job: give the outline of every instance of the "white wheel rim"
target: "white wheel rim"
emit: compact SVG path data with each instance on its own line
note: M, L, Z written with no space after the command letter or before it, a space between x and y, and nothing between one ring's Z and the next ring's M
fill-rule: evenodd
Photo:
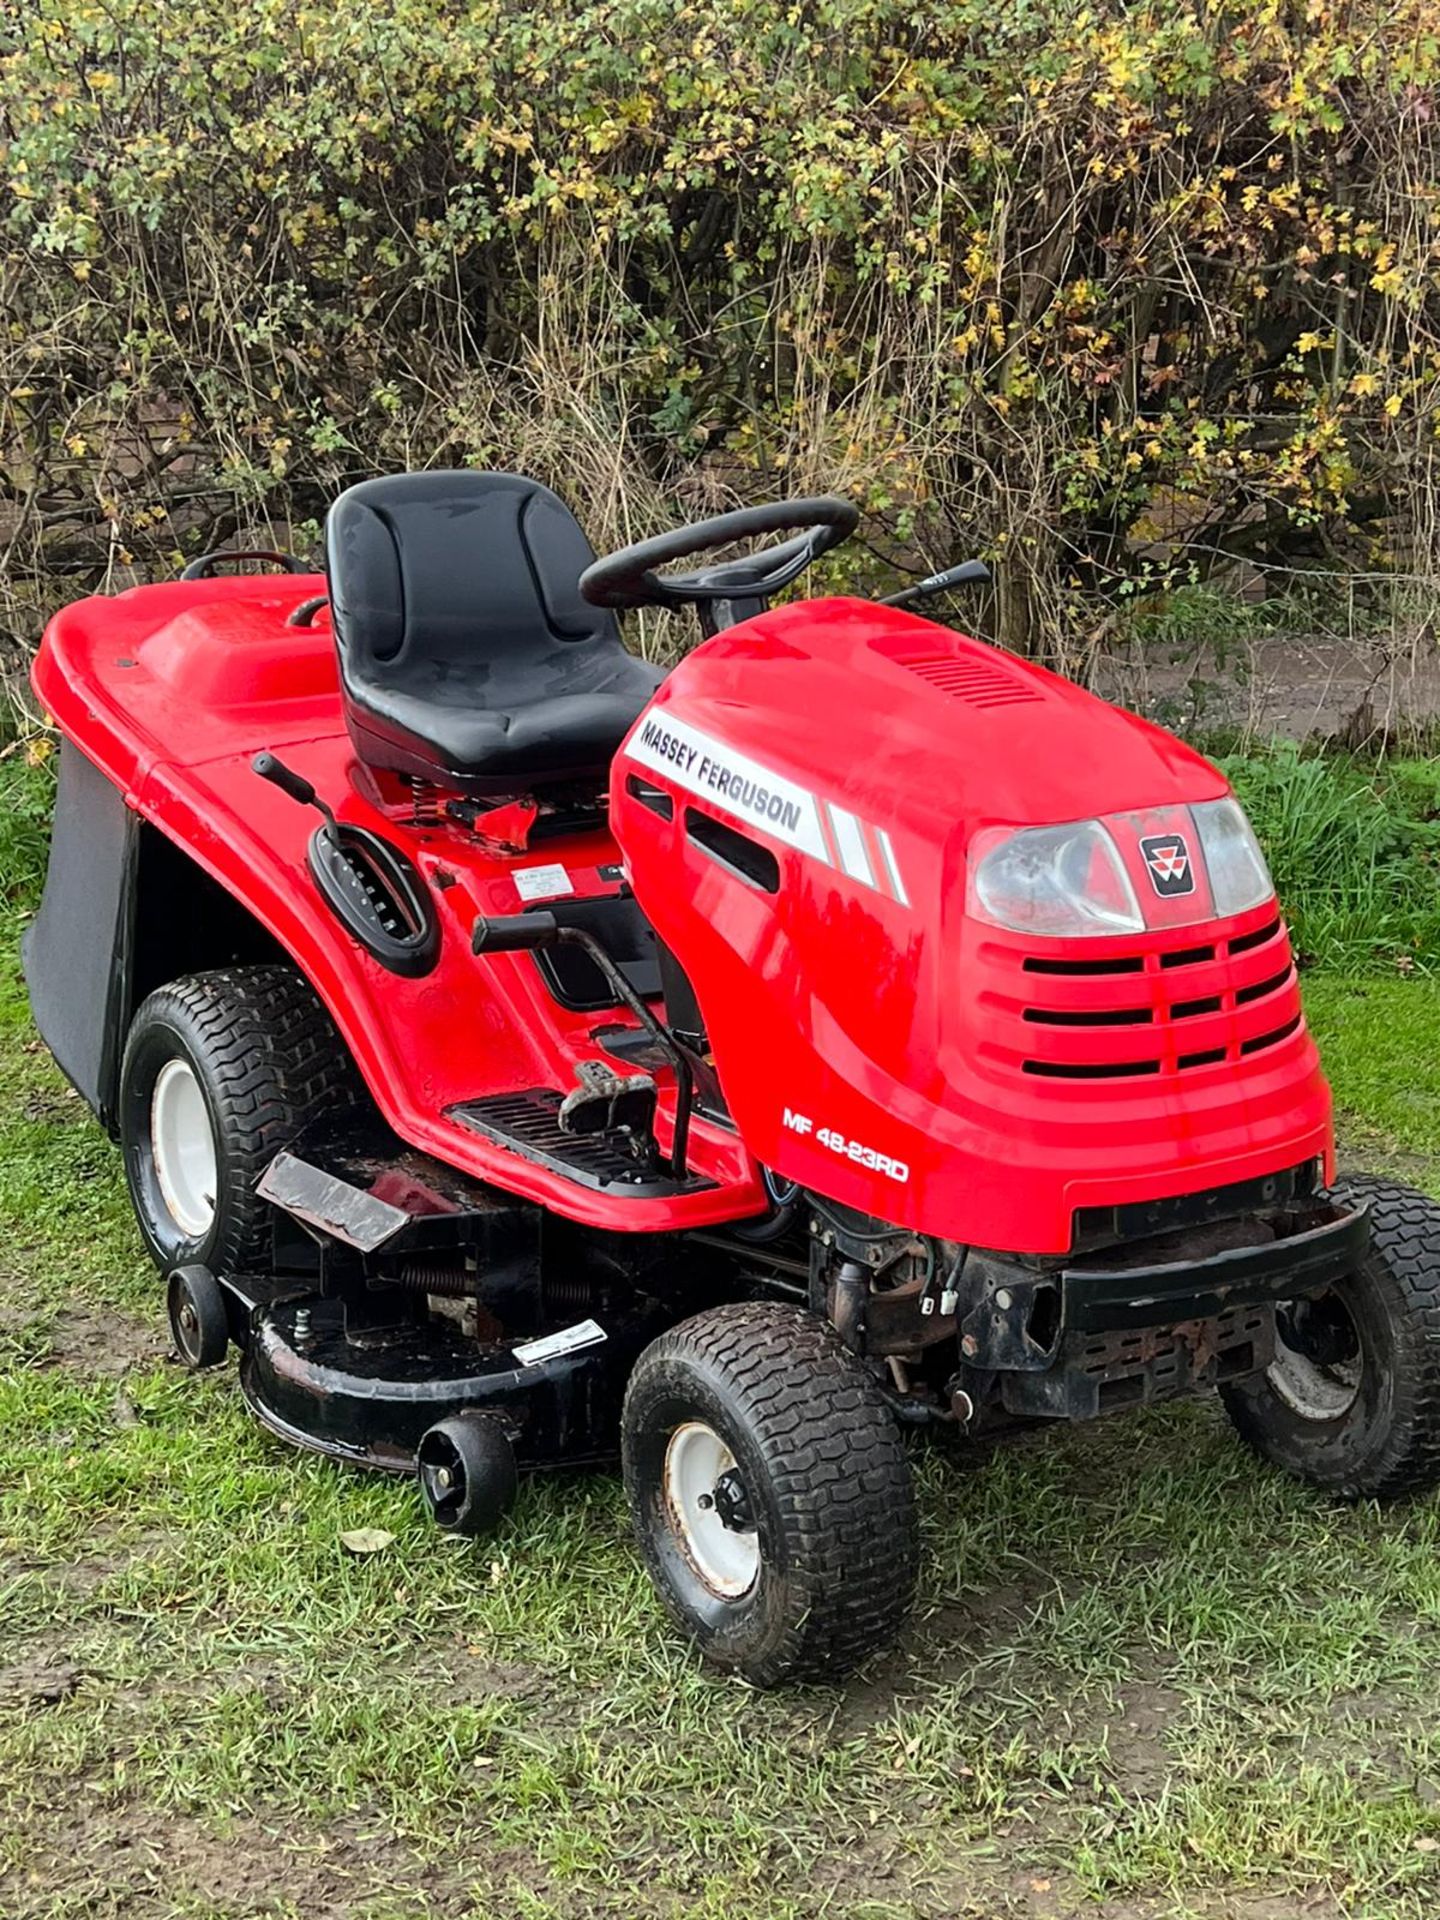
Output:
M702 1582L720 1598L741 1598L754 1584L761 1564L757 1533L727 1526L715 1504L715 1489L722 1476L736 1469L735 1457L721 1437L704 1422L692 1421L680 1426L669 1439L664 1466L664 1503L673 1529L686 1556Z
M1273 1391L1297 1416L1315 1422L1337 1421L1350 1410L1359 1392L1362 1357L1323 1365L1288 1344L1277 1318L1275 1359L1265 1375Z
M164 1204L178 1228L190 1239L202 1239L214 1222L217 1181L217 1154L209 1114L198 1079L188 1062L176 1057L165 1064L156 1079L151 1102L151 1142L157 1180Z

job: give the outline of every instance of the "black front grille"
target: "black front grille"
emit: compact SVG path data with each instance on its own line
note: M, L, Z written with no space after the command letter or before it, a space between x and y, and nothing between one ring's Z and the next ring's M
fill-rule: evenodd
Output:
M1140 1025L1152 1023L1154 1016L1151 1010L1141 1008L1110 1011L1082 1011L1041 1008L1026 1008L1022 1017L1031 1023L1064 1026L1093 1026Z
M1196 1017L1221 1010L1222 1002L1220 995L1213 995L1189 1001L1174 1003L1169 1010L1172 1019L1178 1020Z
M1269 1031L1242 1042L1239 1049L1242 1056L1247 1056L1279 1044L1299 1030L1301 1023L1301 1016L1297 1014L1283 1024Z
M1149 1402L1169 1399L1251 1375L1271 1364L1274 1356L1274 1312L1269 1306L1243 1306L1168 1327L1064 1335L1055 1364L1048 1371L1002 1373L999 1377L1003 1405L1011 1413L1027 1417L1089 1419Z
M1023 1063L1023 1071L1033 1076L1075 1079L1113 1079L1158 1074L1162 1068L1159 1061L1135 1061L1092 1063L1072 1063L1041 1060L1028 1060Z
M1022 951L1007 994L1024 1036L1009 1042L1023 1074L1057 1080L1120 1082L1211 1067L1248 1058L1289 1040L1301 1027L1296 977L1283 924L1274 918L1258 929L1204 945L1115 954L1099 959L1061 959ZM1116 1035L1113 1048L1104 1044L1107 1032Z
M1281 920L1277 917L1260 927L1249 932L1232 938L1228 943L1229 952L1232 956L1242 954L1264 944L1275 937L1281 930Z
M1155 1329L1086 1335L1068 1359L1073 1370L1094 1383L1098 1415L1146 1402L1174 1398L1203 1384L1211 1385L1248 1375L1273 1359L1273 1313L1268 1309L1245 1307L1230 1310L1209 1320L1173 1329Z
M1210 945L1202 945L1193 947L1165 952L1160 957L1160 967L1166 969L1201 964L1214 960L1216 949Z
M1140 973L1144 971L1144 957L1138 955L1094 960L1053 959L1031 955L1022 960L1023 969L1027 972L1060 976L1082 977L1129 973Z
M1262 981L1238 990L1235 997L1237 1005L1244 1005L1265 997L1285 986L1290 979L1290 969L1288 965L1284 970Z
M1192 1193L1114 1207L1094 1207L1079 1209L1074 1216L1072 1246L1076 1252L1118 1242L1150 1238L1289 1206L1311 1199L1317 1189L1318 1164L1313 1158L1273 1174Z

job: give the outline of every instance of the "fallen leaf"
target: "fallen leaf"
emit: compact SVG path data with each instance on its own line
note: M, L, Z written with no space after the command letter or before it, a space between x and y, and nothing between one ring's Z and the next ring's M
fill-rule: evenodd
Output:
M381 1528L367 1527L340 1532L339 1543L350 1553L360 1558L379 1553L394 1543L395 1535Z

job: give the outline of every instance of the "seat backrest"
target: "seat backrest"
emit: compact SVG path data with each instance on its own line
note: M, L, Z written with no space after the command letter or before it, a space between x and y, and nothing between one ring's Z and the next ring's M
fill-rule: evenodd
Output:
M385 477L354 485L335 502L326 521L326 541L332 624L345 666L359 680L383 680L427 664L463 661L472 671L488 657L514 662L517 650L620 645L614 616L581 600L578 577L595 555L583 531L564 503L542 483L519 475L444 469Z

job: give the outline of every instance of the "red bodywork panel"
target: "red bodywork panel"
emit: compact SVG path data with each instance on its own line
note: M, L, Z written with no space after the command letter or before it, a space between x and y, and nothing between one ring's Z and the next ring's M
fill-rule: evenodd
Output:
M565 1179L445 1118L447 1107L485 1095L541 1086L570 1089L577 1059L605 1057L589 1031L630 1021L627 1013L573 1014L553 1000L528 954L471 955L470 934L476 914L509 915L524 908L513 874L523 867L563 863L580 898L615 891L597 872L620 858L608 832L548 840L513 860L492 855L462 828L443 824L422 830L389 816L363 790L341 716L333 637L323 619L313 630L284 624L293 608L326 589L322 576L181 581L76 603L52 621L33 671L37 694L58 725L124 794L129 805L187 851L274 934L324 1000L387 1121L405 1141L477 1176L593 1226L625 1231L699 1227L764 1210L753 1164L734 1133L697 1119L691 1138L690 1167L716 1185L674 1197L616 1198ZM442 930L439 964L423 979L403 979L383 968L342 930L316 891L304 855L318 817L252 773L251 757L267 747L312 783L343 820L372 828L407 850L432 888L438 872L456 883L434 891ZM669 1135L662 1094L661 1144Z
M1069 1250L1077 1209L1131 1204L1266 1176L1332 1151L1329 1095L1302 1015L1288 938L1273 901L1224 922L1158 895L1145 878L1138 840L1174 827L1177 806L1225 796L1224 777L1180 742L1053 675L904 612L838 598L777 609L704 643L672 672L615 762L611 815L640 905L691 975L730 1108L751 1151L779 1173L884 1219L984 1247L1039 1254ZM1062 823L1103 815L1136 815L1115 830L1128 871L1148 906L1145 933L1058 939L1007 933L967 914L967 848L986 829ZM739 873L688 829L691 810L728 822L775 855L779 884L773 893ZM672 797L670 821L645 802L646 787Z
M446 1119L447 1107L488 1094L573 1085L576 1061L603 1056L590 1031L629 1016L569 1013L548 994L530 955L471 955L473 917L520 911L517 868L563 864L579 898L611 892L617 842L597 830L504 858L454 824L415 827L379 805L344 732L330 630L287 627L286 615L326 584L317 576L180 582L77 603L52 622L33 674L44 707L135 809L248 907L316 986L390 1125L412 1145L580 1222L624 1231L701 1227L763 1211L756 1161L881 1219L1008 1252L1065 1252L1077 1208L1128 1204L1263 1176L1331 1151L1329 1102L1273 902L1227 922L1166 926L1158 909L1144 934L1060 941L1007 934L966 914L967 847L984 829L1132 813L1163 830L1175 807L1225 794L1223 777L1171 737L1044 672L908 614L842 598L802 603L763 615L702 644L666 681L615 763L610 816L640 905L692 979L737 1131L697 1118L690 1165L714 1185L669 1198L618 1197L580 1186ZM388 973L341 929L317 894L304 860L316 817L252 774L252 755L274 749L349 821L375 829L409 851L435 893L443 934L438 966L418 981ZM775 866L771 892L694 835L692 813L740 828ZM660 1142L667 1143L674 1092L661 1074ZM724 751L706 777L696 734ZM669 821L632 788L669 797Z

